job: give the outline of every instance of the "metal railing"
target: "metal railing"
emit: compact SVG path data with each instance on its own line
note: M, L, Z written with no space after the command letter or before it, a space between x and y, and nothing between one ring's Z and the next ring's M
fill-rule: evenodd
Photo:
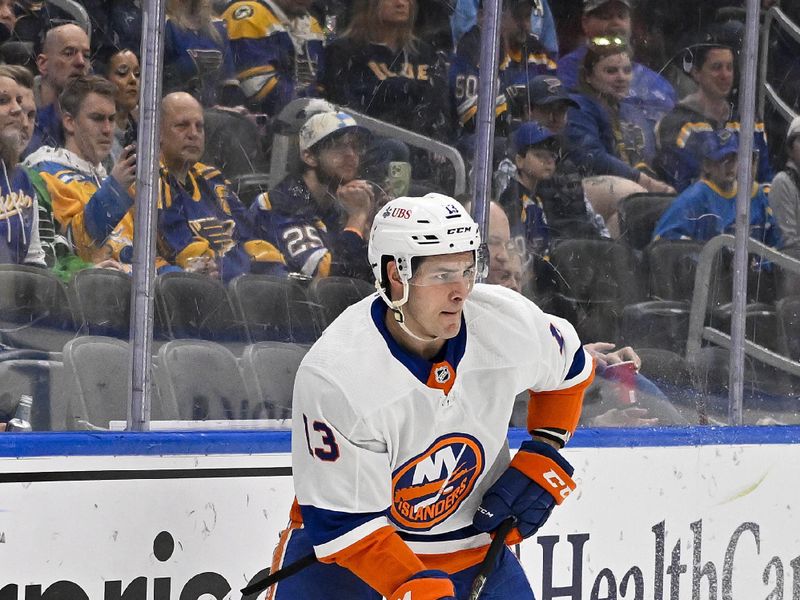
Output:
M455 178L453 194L458 195L467 191L466 167L460 153L453 147L425 136L371 117L345 107L340 109L352 116L358 124L370 130L373 134L397 140L409 145L442 156L454 166ZM291 139L303 123L294 123L293 115L301 114L313 99L301 98L292 101L283 109L276 119L281 126L273 139L270 166L270 180L273 184L281 180L286 175L288 166L295 160L298 151L296 142Z
M772 24L776 23L800 45L800 27L796 24L784 13L777 7L772 7L766 14L761 26L760 41L760 52L758 98L758 114L763 116L767 100L787 122L791 121L797 114L777 93L772 85L767 80L770 34Z
M732 346L730 335L711 326L705 326L708 303L713 275L714 259L724 248L734 248L735 240L733 235L725 234L713 238L705 244L699 256L699 261L695 277L694 291L691 306L686 353L686 359L691 364L695 363L700 353L703 341L707 341L730 350ZM749 340L744 340L744 352L748 356L793 375L800 376L800 363ZM786 270L800 275L800 261L748 237L747 252L759 255Z

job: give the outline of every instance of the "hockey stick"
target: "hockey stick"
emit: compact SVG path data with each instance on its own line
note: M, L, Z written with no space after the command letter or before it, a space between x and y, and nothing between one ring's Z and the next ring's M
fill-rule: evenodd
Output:
M513 517L508 517L502 522L495 532L495 535L480 566L479 572L473 581L469 598L468 600L478 600L482 592L487 580L494 570L496 561L500 552L505 546L505 540L508 535L516 524L516 519Z
M513 517L509 517L499 526L481 565L479 573L474 580L471 589L469 600L478 600L486 581L493 571L495 562L500 551L505 546L505 538L514 526L516 521ZM242 596L247 596L258 593L312 565L317 561L316 553L312 552L294 562L241 589Z
M252 594L256 594L289 577L318 561L313 551L294 562L241 589L241 593L245 597Z

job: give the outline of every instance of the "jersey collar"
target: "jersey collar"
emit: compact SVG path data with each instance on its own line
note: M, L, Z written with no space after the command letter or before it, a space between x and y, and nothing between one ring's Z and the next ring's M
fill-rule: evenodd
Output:
M446 340L442 349L432 362L428 360L410 353L399 345L390 333L385 323L385 316L388 308L381 298L376 298L373 302L371 308L371 316L374 324L384 339L391 354L408 369L415 378L428 387L441 390L447 395L451 390L456 378L456 371L465 351L466 345L466 325L463 312L461 318L461 326L457 335L453 338Z

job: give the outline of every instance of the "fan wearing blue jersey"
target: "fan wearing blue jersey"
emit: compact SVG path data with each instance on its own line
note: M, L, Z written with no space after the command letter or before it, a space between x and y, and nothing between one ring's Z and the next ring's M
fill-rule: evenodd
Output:
M367 131L357 125L354 119L346 113L328 111L312 115L299 131L300 172L289 174L270 191L259 196L250 208L257 233L280 249L291 271L307 277L346 276L371 280L371 271L367 261L366 238L375 208L375 195L371 185L358 177Z
M736 223L737 172L739 166L738 149L738 135L726 130L693 135L692 149L696 160L702 165L701 178L681 193L668 208L655 227L653 239L688 239L704 242L722 233L733 233ZM782 245L780 229L768 202L769 187L754 183L751 193L750 218L750 237L762 243L779 249Z
M501 18L501 32L502 52L498 66L500 82L495 111L498 118L496 134L507 135L508 107L505 91L508 87L517 85L526 86L530 80L539 75L555 75L556 63L531 31L531 16L536 2L529 0L504 0ZM479 71L481 34L479 26L475 25L460 39L450 70L450 88L459 123L465 134L473 134L475 130L479 83Z
M506 541L513 544L533 534L575 487L572 467L558 450L570 439L579 417L584 389L591 383L593 365L569 322L545 313L521 295L499 286L475 284L477 274L485 272L478 226L457 201L434 192L423 197L402 197L391 201L378 212L371 229L368 253L378 292L345 310L308 352L297 372L293 401L292 460L297 501L273 559L273 571L313 551L320 562L273 587L273 599L322 598L333 600L465 600L496 528L510 516L518 524ZM504 548L480 598L486 600L534 600L532 588L515 554ZM532 435L511 460L506 437L515 394L530 390L528 428Z
M219 276L225 282L239 275L252 272L274 275L286 274L284 259L274 246L253 233L247 210L233 191L229 182L217 168L198 162L205 149L204 119L202 107L196 99L184 92L175 92L163 98L160 143L162 166L160 174L160 187L158 225L158 248L163 257L185 269L189 267L212 276ZM198 262L206 267L194 267Z
M319 83L324 67L323 56L324 34L319 22L310 14L311 0L238 0L230 3L222 16L226 22L237 75L251 110L276 115L288 102L297 97L318 96L320 91Z
M684 98L660 122L657 129L658 152L656 166L668 183L680 193L700 177L702 162L693 151L709 132L724 130L740 134L739 118L730 98L734 84L736 55L731 47L713 41L686 48L683 67L691 76L697 85L697 90ZM763 123L757 120L753 129L754 148L759 152L755 180L761 183L769 183L773 176Z

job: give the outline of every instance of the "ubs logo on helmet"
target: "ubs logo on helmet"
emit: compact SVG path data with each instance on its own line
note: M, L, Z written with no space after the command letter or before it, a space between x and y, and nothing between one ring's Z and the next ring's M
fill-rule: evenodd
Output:
M396 207L388 207L382 214L382 218L388 218L411 219L411 210L406 208Z
M429 530L452 515L472 490L484 467L484 455L482 447L476 439L466 434L455 433L440 437L425 451L408 461L396 471L393 477L393 500L391 510L391 518L406 530Z

